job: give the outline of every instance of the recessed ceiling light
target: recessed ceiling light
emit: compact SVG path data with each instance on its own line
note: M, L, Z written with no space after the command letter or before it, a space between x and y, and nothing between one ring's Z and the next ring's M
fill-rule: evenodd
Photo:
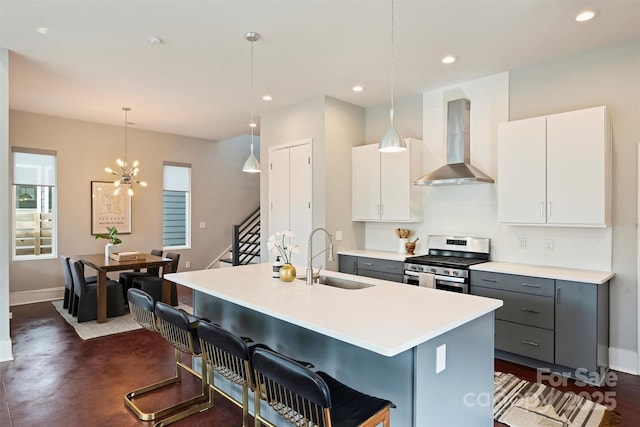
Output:
M37 29L36 27L36 32L38 32L40 34L45 35L49 34L50 31L49 28L43 27L38 27Z
M575 21L578 22L585 22L590 20L596 17L599 13L599 11L595 10L586 10L581 12L575 17Z
M353 91L354 92L360 92L364 91L364 87L360 85L355 85L355 87L354 85L352 89Z
M273 99L271 95L263 95L262 98L262 100L268 102L272 100Z
M450 64L456 62L458 58L455 56L450 55L443 57L442 62L442 63L446 64Z

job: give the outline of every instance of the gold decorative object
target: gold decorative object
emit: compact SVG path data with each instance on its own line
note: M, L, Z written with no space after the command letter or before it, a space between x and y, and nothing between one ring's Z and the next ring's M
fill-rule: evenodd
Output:
M291 264L289 263L285 263L284 265L280 267L279 272L280 276L280 280L284 281L285 282L289 282L293 281L296 277L296 271L295 267Z
M411 233L411 230L407 229L399 228L398 227L395 231L398 238L405 239L409 237Z
M416 242L420 239L418 238L417 238L412 242L408 241L405 245L406 249L406 253L410 255L414 255L414 251L416 246Z

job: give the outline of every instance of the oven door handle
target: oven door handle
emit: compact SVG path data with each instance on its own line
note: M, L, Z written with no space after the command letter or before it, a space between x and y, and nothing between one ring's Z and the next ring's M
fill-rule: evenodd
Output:
M408 271L408 270L403 273L407 276L419 277L420 274L426 274L421 272L420 272Z
M461 283L465 283L465 279L463 278L458 277L444 276L436 275L434 276L435 280L439 280L449 282Z

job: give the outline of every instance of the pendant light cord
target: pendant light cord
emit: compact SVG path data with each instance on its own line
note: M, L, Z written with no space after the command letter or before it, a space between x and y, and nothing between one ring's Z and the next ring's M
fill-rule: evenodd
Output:
M253 155L254 131L255 126L254 119L254 59L254 46L255 40L251 40L251 50L250 73L250 94L251 116L251 120L250 124L251 130L251 154Z
M393 117L394 113L394 55L394 0L391 0L391 80L391 108L390 112L392 124L394 119Z

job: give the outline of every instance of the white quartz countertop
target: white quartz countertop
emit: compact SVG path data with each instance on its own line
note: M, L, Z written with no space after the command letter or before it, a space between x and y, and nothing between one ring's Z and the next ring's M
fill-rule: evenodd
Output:
M472 270L520 275L579 282L598 284L602 284L614 277L615 273L606 271L599 271L546 266L524 264L501 262L488 262L470 266Z
M365 257L388 260L395 261L404 261L408 257L415 256L420 254L411 255L404 253L391 252L370 250L341 250L337 252L340 255L348 255L352 256Z
M329 271L323 271L323 275L356 280L360 282L375 285L364 289L350 290L315 284L308 287L303 279L288 283L272 278L272 265L267 263L242 266L166 274L167 279L196 290L322 334L389 357L396 355L486 314L502 306L502 301L493 299L438 290ZM304 275L305 267L296 265L298 276Z

